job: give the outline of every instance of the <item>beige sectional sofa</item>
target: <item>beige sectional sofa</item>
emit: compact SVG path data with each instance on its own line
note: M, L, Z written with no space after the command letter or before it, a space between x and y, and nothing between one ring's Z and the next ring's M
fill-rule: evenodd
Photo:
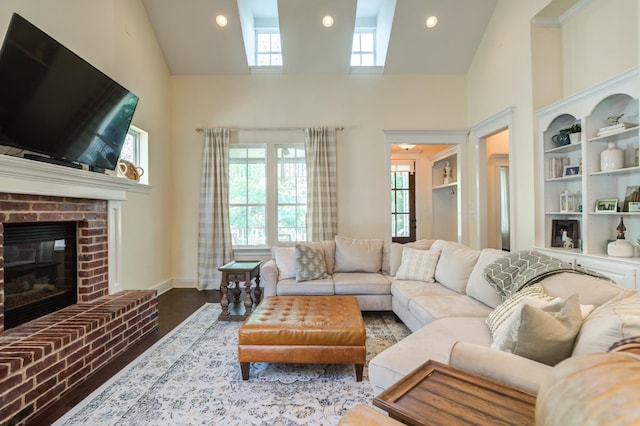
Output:
M295 254L292 247L273 247L273 258L264 264L261 272L265 295L324 294L355 295L362 310L392 310L412 331L411 335L374 357L368 364L368 378L380 392L429 359L445 363L536 392L543 380L551 374L552 366L520 356L491 348L494 338L486 323L488 316L503 303L503 298L483 276L485 267L509 253L491 249L475 250L457 243L439 240L423 240L407 244L384 244L382 240L356 239L338 237L333 241L307 243L323 249L328 275L322 279L298 282L295 278ZM566 299L577 293L581 305L593 305L593 310L583 319L570 356L605 351L611 344L623 338L640 335L640 294L595 277L562 271L539 282L548 296ZM407 267L409 256L425 255L425 259L436 259L431 268L421 268L420 264L413 264L413 270ZM411 279L416 273L421 279Z
M490 313L503 302L500 294L482 277L485 267L508 253L491 249L475 250L453 242L435 241L429 250L440 250L434 283L390 278L393 310L400 319L413 331L411 335L374 357L368 364L368 377L379 391L385 389L429 359L441 362L536 392L543 380L551 374L552 366L491 348L494 338L485 322ZM640 334L640 294L602 279L576 273L562 272L543 279L540 283L549 296L565 299L577 293L581 305L593 305L594 309L584 319L574 344L571 356L597 352L606 352L610 345L621 339Z

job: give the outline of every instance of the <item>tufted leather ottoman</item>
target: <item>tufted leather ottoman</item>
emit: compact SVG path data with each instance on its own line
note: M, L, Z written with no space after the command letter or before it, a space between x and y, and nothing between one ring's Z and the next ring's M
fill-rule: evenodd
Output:
M250 362L355 364L356 376L357 381L361 381L366 355L366 333L362 317L356 298L352 296L272 296L264 299L251 315L241 326L238 332L239 343L238 354L243 380L249 379Z

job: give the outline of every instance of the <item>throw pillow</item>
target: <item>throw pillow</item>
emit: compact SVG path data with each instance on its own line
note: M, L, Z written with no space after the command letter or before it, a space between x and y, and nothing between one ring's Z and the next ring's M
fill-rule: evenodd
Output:
M440 251L424 250L416 249L408 247L404 247L402 253L402 259L395 278L401 280L414 280L432 283L435 281L434 275L440 254Z
M382 261L384 240L380 239L358 239L335 236L335 272L380 272L382 268Z
M577 293L562 303L553 307L539 309L525 304L522 311L521 323L516 344L513 351L514 354L552 366L569 357L572 351L575 338L579 331L582 324L582 316Z
M295 252L296 264L295 277L297 282L312 280L321 279L326 277L326 266L324 256L324 250L321 248L312 247L307 245L295 245Z
M275 260L279 275L279 279L288 279L295 278L296 274L296 260L295 247L273 247L272 251L274 259Z
M541 284L533 284L522 289L511 296L493 310L490 313L485 321L485 323L491 332L491 333L495 340L497 330L510 316L518 306L520 302L530 295L532 295L549 300L554 299L547 295Z

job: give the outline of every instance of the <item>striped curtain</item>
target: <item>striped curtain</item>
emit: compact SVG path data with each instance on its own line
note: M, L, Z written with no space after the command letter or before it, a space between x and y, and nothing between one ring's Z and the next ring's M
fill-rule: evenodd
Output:
M199 290L208 289L219 289L222 275L218 268L233 259L231 231L229 219L228 182L229 164L228 160L229 152L229 129L204 129L204 149L201 174L198 249L198 286Z
M305 154L307 174L307 207L306 220L307 234L309 241L332 240L337 233L337 206L336 183L336 128L317 128L305 128Z

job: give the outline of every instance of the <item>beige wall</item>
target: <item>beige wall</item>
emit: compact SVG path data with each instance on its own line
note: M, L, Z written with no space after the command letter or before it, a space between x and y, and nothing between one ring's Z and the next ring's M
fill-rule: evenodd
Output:
M261 127L344 126L345 130L338 134L338 232L346 236L383 238L389 237L386 198L388 188L386 156L383 129L466 129L465 80L463 76L369 75L254 75L247 76L172 76L173 115L172 148L175 216L173 232L174 247L173 268L175 278L189 280L196 276L197 245L198 195L202 136L193 129L204 126Z
M123 288L150 288L171 278L170 262L171 196L169 157L170 112L169 105L169 73L141 2L130 0L1 0L0 5L0 34L4 35L12 13L17 12L141 98L133 120L134 124L149 133L150 157L150 183L153 187L151 194L129 193L127 201L123 202L122 228L123 232Z

